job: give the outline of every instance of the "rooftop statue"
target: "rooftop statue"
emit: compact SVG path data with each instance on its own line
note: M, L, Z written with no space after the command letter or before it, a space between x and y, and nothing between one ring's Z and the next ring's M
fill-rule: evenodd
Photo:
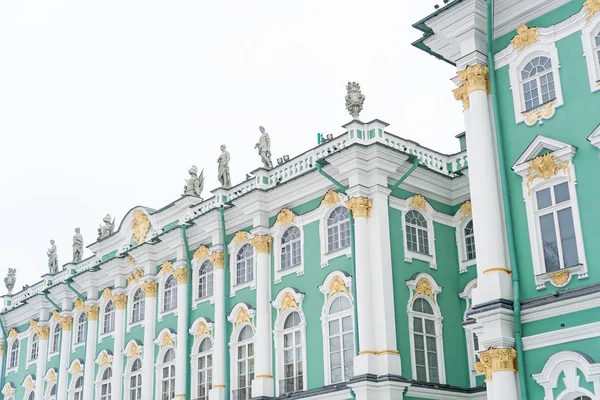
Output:
M220 148L222 152L218 159L218 179L221 183L221 187L226 188L231 188L231 180L229 170L230 153L226 149L226 145L221 145Z
M255 146L258 150L259 154L261 157L264 167L268 169L272 168L273 166L271 159L270 142L270 138L264 127L260 125L259 129L261 134L259 141Z
M9 295L11 295L16 282L16 269L14 268L8 268L8 275L4 278L5 286L7 290Z
M198 178L197 172L199 171L195 165L189 169L190 178L188 178L184 187L184 195L191 195L200 197L203 190L204 181L203 170Z
M56 274L58 271L58 267L57 248L54 240L50 240L51 247L47 250L48 261L48 265L50 274Z
M359 119L359 115L363 108L364 101L366 96L361 93L359 84L355 82L349 82L347 85L347 94L345 98L346 102L346 107L353 119L357 120Z
M83 238L80 232L80 228L75 228L75 233L73 237L73 263L77 263L82 261L83 251Z
M107 214L103 219L104 225L101 225L98 229L98 236L97 240L99 241L103 239L112 234L114 230L114 226L115 222L114 217L111 222L111 218L110 214Z

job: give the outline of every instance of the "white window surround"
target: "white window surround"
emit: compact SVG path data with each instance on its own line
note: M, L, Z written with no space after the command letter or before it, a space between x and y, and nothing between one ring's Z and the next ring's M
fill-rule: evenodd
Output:
M283 380L285 375L284 370L284 325L287 318L292 312L298 312L301 318L300 324L298 328L301 333L301 338L303 346L302 352L303 378L303 388L307 390L307 373L306 369L307 365L307 359L306 350L307 346L306 335L306 319L302 307L302 303L304 298L304 294L299 292L292 288L286 287L279 292L272 303L273 307L277 310L277 317L275 322L273 334L274 336L274 345L276 369L276 384L275 386L276 396L281 395L279 381ZM284 298L289 298L290 295L294 300L297 308L288 304L284 305L283 302ZM287 307L282 311L283 306Z
M596 36L600 34L600 14L597 13L582 29L582 41L587 67L590 84L590 88L592 92L600 91L600 57L598 53L600 52L600 46L596 46Z
M231 390L235 390L240 389L238 386L238 366L237 349L239 344L238 339L242 329L246 326L248 326L252 329L253 335L252 339L246 341L241 343L256 343L256 331L255 327L253 323L240 323L239 325L235 326L235 318L232 322L231 318L228 318L235 328L234 328L232 333L230 337L229 347L230 351L230 376L232 377L230 381ZM251 387L251 382L248 382L248 387ZM254 317L249 317L252 319Z
M84 346L87 340L87 319L86 322L85 331L84 336L85 340L79 343L77 341L77 332L79 324L79 320L80 316L84 314L84 310L74 310L73 320L72 339L71 344L72 342L72 349L76 349L82 346ZM51 344L49 341L49 349L51 349ZM59 350L60 348L60 342L59 344Z
M27 340L27 347L26 362L25 369L29 368L32 364L36 364L37 360L40 356L40 348L39 337L37 337L37 354L36 358L31 358L33 344L34 342L34 337L36 337L35 329L31 329L30 328L29 333Z
M1 393L5 396L7 396L7 392L8 393L15 393L16 389L16 387L14 387L12 383L8 382L3 386ZM14 397L12 396L8 397L5 399L7 400L14 400Z
M28 400L30 395L34 393L34 389L36 380L31 376L33 375L27 375L22 382L21 385L22 388L25 389L25 393L23 398L24 400Z
M432 308L434 313L431 317L435 321L436 340L436 348L438 367L439 383L444 384L446 383L445 365L444 360L443 335L443 324L442 326L443 317L439 308L437 300L437 296L442 289L431 275L424 273L413 274L412 279L406 282L410 292L407 308L411 354L411 358L412 376L415 380L417 376L414 336L414 317L423 314L413 311L413 305L416 300L420 298L428 302ZM432 298L416 290L418 282L423 279L427 280L431 288L431 292Z
M157 321L161 321L165 315L174 314L176 317L178 314L177 307L170 310L164 311L164 295L165 287L167 280L174 274L171 272L165 273L161 272L157 281L158 286L157 295L158 306L157 313ZM175 286L175 298L177 298L177 289L178 291L177 284Z
M474 366L475 356L479 349L476 349L473 340L474 331L473 330L475 323L464 325L466 342L468 355L468 364L470 372L470 387L476 387L476 375L482 375L482 373L478 373ZM463 316L463 322L466 322L468 318L467 314L471 307L472 295L472 289L477 285L477 279L474 279L468 282L463 291L459 293L459 297L465 300L466 304Z
M99 309L98 330L98 334L97 343L101 343L104 338L114 336L114 330L104 333L104 326L106 314L106 306L113 300L105 298L103 295L99 301ZM115 306L113 313L115 317L115 323L116 321L116 308ZM114 302L113 305L114 307Z
M135 356L129 357L125 366L124 380L123 391L125 399L130 399L131 380L130 378L135 374L143 374L143 369L141 368L137 371L132 371L132 367L137 360L142 361L141 355L139 356ZM133 340L128 344L123 352L124 355L129 355L129 349ZM143 350L141 345L136 342L136 346L137 345L141 354L143 354Z
M54 318L51 318L50 323L50 328L48 342L48 349L47 360L50 360L54 356L59 354L61 343L61 330L59 322L54 322ZM57 348L53 352L52 346L55 333L55 330L58 326L58 344ZM74 318L74 323L76 321Z
M210 257L208 256L201 259L192 259L192 277L193 281L192 286L192 307L194 310L197 309L198 305L205 302L210 302L210 304L214 304L215 300L214 294L215 276L215 269L213 263L213 294L199 299L197 295L198 293L199 277L200 269L206 261L210 261Z
M256 277L257 255L255 249L250 243L251 237L248 235L246 240L238 242L234 240L231 241L228 246L228 250L230 271L230 297L234 297L236 291L249 287L252 291L256 289ZM240 284L236 284L237 280L237 257L239 252L246 243L252 248L253 254L253 279Z
M191 366L191 398L195 399L201 397L198 391L198 376L199 372L198 367L198 361L200 357L212 356L214 357L214 343L212 336L209 334L202 334L204 335L196 336L195 338L190 356ZM209 340L211 345L210 350L200 353L200 347L204 340ZM190 329L190 333L193 335L197 331ZM214 366L214 359L213 357L213 362L211 368L215 367ZM207 391L206 397L208 397L208 393Z
M173 350L176 356L176 347L168 345L161 348L157 355L155 367L155 398L162 398L163 370L164 366L170 366L174 365L176 368L176 359L172 360L167 363L166 364L164 360L166 355L169 350ZM155 344L161 345L161 343L157 343L155 340ZM177 374L177 369L175 369L175 374ZM162 333L166 328L161 331ZM174 336L174 334L171 335Z
M600 149L600 123L594 130L590 136L588 138L588 142L589 140L591 144L599 149Z
M169 347L171 347L175 349L177 345L177 335L175 332L168 328L163 328L158 334L154 340L154 344L160 347L161 349L159 353L163 355L164 357L164 348ZM165 339L165 335L169 335L171 337L173 344L172 346L163 346L164 341ZM155 359L159 360L159 358Z
M144 318L143 318L136 322L132 322L133 320L133 315L134 297L138 290L141 289L143 282L138 283L140 284L134 284L127 288L126 294L127 298L127 312L126 331L130 332L132 328L139 325L143 325L145 319L145 303L146 299L144 293L144 298L141 304L142 313L144 313Z
M103 378L104 373L107 369L111 369L111 378L113 372L112 369L112 363L111 364L105 365L100 365L94 382L95 388L95 398L97 399L101 399L101 392L103 384L107 383ZM110 386L112 382L112 378L108 382ZM112 395L112 386L111 388L111 397ZM112 362L112 358L111 361Z
M19 367L19 363L21 352L23 349L23 340L27 338L29 333L30 332L26 331L18 334L17 338L8 338L6 346L7 352L6 369L6 373L18 371ZM18 340L18 347L16 355L16 359L17 361L15 367L10 367L10 363L12 348L13 350L13 345L16 340Z
M79 378L83 379L82 380L82 384L80 388L78 388L80 395L79 399L83 400L83 382L84 364L83 360L75 359L71 363L67 371L69 373L70 377L69 387L67 391L69 400L73 400L76 389L75 386ZM74 374L76 364L77 366L78 373Z
M569 278L561 287L569 283L573 275L577 275L580 280L588 277L588 269L585 255L576 188L576 179L575 170L572 160L576 151L575 147L550 138L538 135L513 166L512 169L523 178L522 189L527 215L527 220L529 231L533 270L535 277L536 288L540 290L545 289L547 281L556 286L551 277L558 271L546 272L543 251L541 245L541 237L535 205L535 192L546 187L551 187L564 182L568 183L573 222L577 246L579 264L565 269L569 271ZM568 162L566 169L558 169L554 176L547 179L537 178L530 182L527 177L529 161L537 157L544 149L550 151L553 156L564 162Z
M587 382L592 383L596 394L600 394L600 363L594 363L590 357L585 354L571 351L562 351L551 356L546 362L541 372L537 374L533 374L532 377L538 384L544 388L545 395L544 400L570 400L577 396L588 396L593 399L597 396L583 388L579 387L579 377L577 371L581 371ZM554 389L558 387L559 383L559 379L564 372L564 377L561 381L565 383L566 388L563 392L554 397Z
M459 273L464 273L468 271L468 267L476 265L476 258L469 260L467 258L467 253L464 230L468 223L473 220L472 215L464 216L462 210L459 209L454 216L455 231L456 241L458 251L459 263ZM473 224L474 229L478 228Z
M323 201L316 211L319 219L319 227L321 251L321 267L324 268L328 266L330 260L344 255L348 258L351 258L351 245L329 252L328 251L328 239L327 220L330 214L339 206L346 208L345 203L348 199L348 197L342 194L338 194L339 201L329 207ZM310 221L304 220L305 225ZM303 251L303 259L305 255ZM300 216L295 217L300 219ZM304 242L304 236L303 238L303 244Z
M427 262L432 269L437 269L435 245L434 219L435 211L429 203L427 202L424 209L413 207L410 205L414 196L412 196L404 201L395 203L400 207L397 207L402 213L401 219L403 236L402 236L404 252L404 261L411 263L415 259ZM406 232L407 232L405 215L412 210L414 210L420 213L425 219L427 223L428 241L429 255L409 250L408 248Z
M304 226L304 220L302 216L294 216L294 221L291 223L283 226L277 221L271 229L271 231L273 238L273 242L272 246L273 248L275 268L274 269L274 284L281 283L282 277L287 275L294 274L300 276L304 274L304 259L305 261L304 246L305 242L303 224ZM282 246L281 242L283 234L291 227L299 228L300 234L301 262L297 265L284 269L281 268L281 264Z
M57 390L57 383L56 379L57 377L57 373L55 369L53 368L49 368L51 369L48 369L44 377L43 378L44 382L46 382L46 387L44 397L44 399L51 399L51 394L53 386L54 388L55 386ZM56 400L55 396L52 400Z

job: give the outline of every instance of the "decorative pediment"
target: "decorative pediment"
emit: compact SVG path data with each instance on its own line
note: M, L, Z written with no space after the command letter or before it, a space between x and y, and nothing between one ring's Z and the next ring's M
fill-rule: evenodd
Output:
M49 383L56 383L57 381L57 374L54 368L50 368L47 372L45 376L44 375L44 380Z
M75 359L71 364L69 368L68 367L68 371L71 375L75 376L82 373L84 368L83 365L82 361L78 359Z
M163 348L168 346L175 347L176 339L176 334L169 329L168 328L164 328L164 329L160 331L155 340L154 343L160 347Z
M600 149L600 123L594 130L590 136L588 137L588 141L590 141L592 145Z
M98 355L96 358L95 363L101 366L108 366L112 365L113 355L106 350L102 350Z
M35 380L31 375L27 375L23 381L21 385L26 391L33 391L35 388Z
M7 382L4 386L2 390L3 395L6 397L8 397L14 395L15 391L16 388L9 382Z
M430 275L425 273L414 274L410 281L409 279L406 283L411 293L409 300L409 307L413 300L420 296L428 297L434 304L437 304L437 295L442 291L442 287L438 285L434 278Z
M130 340L125 347L123 351L123 354L129 358L136 357L141 357L143 352L143 346L135 340Z
M206 319L201 317L201 318L196 319L189 330L189 333L197 339L203 336L212 336L213 323Z
M343 293L349 296L351 292L352 278L341 271L334 271L327 276L322 284L319 289L326 297L328 299L335 295L339 293Z
M272 303L273 307L277 309L279 314L280 314L289 309L301 310L301 305L305 295L297 290L293 288L284 288L278 293L276 297Z
M251 308L247 303L237 303L233 308L229 316L228 317L228 321L232 323L237 327L245 323L252 325L252 321L256 314L256 310Z
M512 168L516 173L522 176L528 175L531 173L532 161L537 160L535 159L542 160L539 158L549 154L558 162L567 162L571 160L575 154L577 149L576 147L566 143L540 135L538 135L531 143L515 163ZM548 163L547 168L551 167ZM542 167L540 161L537 161Z

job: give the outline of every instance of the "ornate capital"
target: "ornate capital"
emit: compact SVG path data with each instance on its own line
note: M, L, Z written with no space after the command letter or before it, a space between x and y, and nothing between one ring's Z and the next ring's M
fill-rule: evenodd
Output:
M419 280L416 285L413 297L414 298L418 295L423 295L428 297L435 303L435 299L434 295L432 291L432 286L428 279L424 278L419 279Z
M73 319L73 318L68 316L66 317L61 316L59 322L63 331L72 331Z
M186 267L182 267L175 270L174 270L173 274L177 280L179 285L180 284L186 284L187 282L187 269Z
M251 241L252 246L255 247L257 253L264 253L269 254L270 252L271 245L272 241L272 237L270 236L265 235L261 235L259 236L255 236Z
M283 208L278 214L276 220L281 226L285 226L291 223L295 218L295 214L290 210L286 208Z
M4 352L4 344L2 344L4 343L0 344L0 356L2 356Z
M153 281L147 281L142 284L142 290L144 293L146 298L147 297L156 297L157 293L157 289L158 285L157 282Z
M525 24L520 24L517 28L517 35L512 38L511 43L516 50L521 51L526 47L537 42L539 34L538 31L539 28L537 27L528 28Z
M117 310L122 310L126 309L127 297L125 294L120 294L118 295L114 295L112 300L115 305Z
M509 371L516 372L518 367L517 364L517 356L515 348L491 348L487 350L479 353L480 358L480 362L476 362L475 365L477 372L486 374L486 381L492 380L492 373L500 371Z
M477 65L469 66L463 70L458 72L458 80L462 83L466 90L467 94L477 90L483 90L490 94L489 77L489 71L488 67L481 64L475 64Z
M354 219L361 217L370 218L371 211L372 205L372 200L366 197L360 196L359 197L355 197L347 201L345 204L348 209L352 211Z
M209 254L209 250L207 246L202 245L200 246L199 246L197 250L194 252L193 257L194 260L201 260L207 258Z
M224 253L222 252L213 252L210 256L210 260L214 265L215 269L224 269Z
M600 12L600 0L586 0L584 4L583 9L587 13L586 18L586 23L589 23L597 12Z
M85 305L83 299L79 298L75 301L74 306L74 308L80 310L84 309Z
M463 85L458 88L453 90L454 98L459 101L462 101L463 105L463 110L468 110L470 107L469 99L467 91L465 86Z
M466 218L472 215L472 207L471 202L472 201L468 200L462 205L461 204L460 210L461 212L460 221L462 221Z
M89 322L90 321L97 321L98 319L99 311L99 307L97 306L87 306L83 309L87 316Z
M325 195L321 202L322 205L324 202L327 207L330 207L336 204L340 201L339 194L333 190L329 189Z
M49 327L47 326L37 326L35 329L36 334L39 338L41 340L48 340L49 334Z

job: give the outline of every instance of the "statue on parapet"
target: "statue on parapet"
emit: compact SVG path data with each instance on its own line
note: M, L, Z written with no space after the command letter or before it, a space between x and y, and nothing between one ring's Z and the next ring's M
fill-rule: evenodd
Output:
M218 179L221 184L221 187L226 188L231 188L231 180L229 170L230 153L226 149L226 145L221 145L220 148L222 152L218 159Z
M191 195L200 197L203 190L204 182L203 169L198 177L198 168L194 165L188 170L190 177L188 178L184 187L184 195Z
M83 238L80 232L80 228L76 227L78 228L75 228L75 233L73 237L73 263L78 263L82 261L83 253Z
M347 87L347 94L345 98L346 102L346 107L349 113L350 113L354 120L359 120L359 115L363 108L363 106L366 96L361 93L359 84L355 82L348 82Z
M7 290L9 295L12 295L12 291L15 285L16 281L16 269L14 268L8 268L8 275L4 278L5 286Z
M260 125L259 129L261 134L259 141L255 146L258 150L258 152L262 160L263 164L265 168L269 169L273 168L271 157L270 144L270 138L264 127Z
M52 274L56 274L58 271L57 247L54 240L50 240L51 247L47 250L48 261L49 273Z
M113 217L112 219L110 214L107 214L103 219L104 225L101 225L98 229L98 236L97 240L99 241L111 235L114 231L114 227L115 221Z

